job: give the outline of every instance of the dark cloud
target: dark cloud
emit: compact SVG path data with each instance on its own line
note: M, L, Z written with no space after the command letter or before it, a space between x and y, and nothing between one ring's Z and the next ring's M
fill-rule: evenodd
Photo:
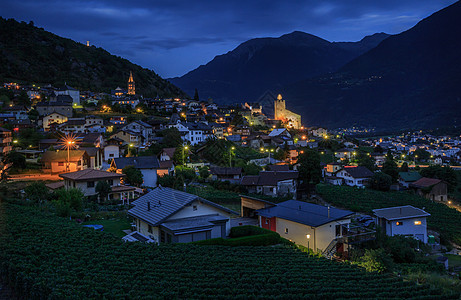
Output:
M322 1L242 0L221 1L211 0L198 1L172 0L91 0L2 0L1 11L2 16L7 18L11 17L26 21L33 20L36 25L58 34L81 42L89 39L92 44L103 47L114 54L123 56L146 67L151 68L166 77L182 74L210 60L216 55L229 51L240 43L255 37L278 36L296 30L300 30L317 35L328 40L343 41L359 40L366 35L378 32L397 33L409 28L428 15L456 1L454 0L385 0L326 0Z

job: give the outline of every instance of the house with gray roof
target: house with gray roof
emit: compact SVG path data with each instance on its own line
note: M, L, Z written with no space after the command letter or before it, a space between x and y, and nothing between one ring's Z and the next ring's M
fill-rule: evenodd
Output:
M339 252L347 251L347 246L341 239L348 234L348 226L351 222L351 218L354 213L351 211L294 200L290 200L254 211L258 215L260 227L274 231L280 234L280 236L296 243L317 251L323 252L332 245L337 248L335 250Z
M262 171L257 175L249 175L243 176L240 184L246 187L250 193L255 193L267 195L272 196L285 196L289 194L295 196L297 191L299 172L291 170L289 171Z
M409 236L419 240L427 244L427 223L426 218L430 216L430 214L419 208L414 207L410 205L393 207L372 210L376 217L376 224L383 230L386 235L393 236L398 235Z
M226 237L230 232L230 218L239 214L220 205L195 195L169 188L159 186L147 194L139 198L132 203L135 206L129 210L128 214L133 217L135 221L136 231L143 235L148 237L158 243L183 243L221 237Z
M336 177L342 178L345 184L349 186L353 186L363 188L368 184L369 180L373 177L374 173L367 168L362 166L352 167L347 166L343 168L343 169L336 173Z

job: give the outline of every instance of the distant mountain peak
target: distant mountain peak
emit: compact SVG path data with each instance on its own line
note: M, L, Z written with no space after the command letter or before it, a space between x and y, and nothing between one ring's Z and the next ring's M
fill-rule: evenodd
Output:
M278 37L255 38L247 41L225 54L216 56L213 60L181 77L169 79L188 93L193 93L197 88L204 97L223 102L235 102L244 99L251 99L255 100L268 89L278 89L284 85L325 73L336 71L340 67L349 61L375 46L381 41L379 37L367 42L343 43L333 43L311 34L300 31L294 31Z

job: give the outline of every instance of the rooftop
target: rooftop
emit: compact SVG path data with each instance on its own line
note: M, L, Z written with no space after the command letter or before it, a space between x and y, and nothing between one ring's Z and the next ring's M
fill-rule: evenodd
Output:
M345 218L354 214L352 211L344 210L332 207L323 206L300 201L294 200L289 200L284 202L280 203L275 206L258 210L256 211L259 215L270 218L275 217L280 218L299 223L309 226L318 227L327 223Z
M169 188L159 186L147 194L142 196L133 202L134 207L128 211L130 215L141 219L154 226L157 226L166 221L171 216L186 206L197 200L205 203L228 213L239 214L224 207L192 194ZM150 210L148 210L148 203L150 203Z
M421 188L430 187L439 183L443 180L432 178L423 177L418 180L412 183L411 186L418 188Z
M138 169L156 169L160 167L159 162L156 156L141 156L137 157L130 157L114 158L114 162L117 168L118 169L122 169L127 166L133 166Z
M405 206L392 207L388 208L378 209L373 210L374 213L377 217L386 219L387 220L394 220L412 218L421 217L425 217L430 216L430 214L421 209L409 205Z
M86 181L102 179L111 179L125 177L125 175L121 174L104 171L92 169L84 169L86 170L81 170L79 171L62 174L58 175L61 177L65 179L76 181Z

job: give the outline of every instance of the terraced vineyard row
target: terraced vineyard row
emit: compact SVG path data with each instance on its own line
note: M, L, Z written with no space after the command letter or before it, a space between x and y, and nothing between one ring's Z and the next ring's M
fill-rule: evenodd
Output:
M165 245L159 246L136 243L125 243L111 235L85 228L64 219L40 212L36 208L0 203L0 276L9 279L11 285L26 298L37 299L84 299L105 298L110 299L183 298L220 299L228 298L241 299L273 299L302 298L321 299L344 298L374 298L378 297L390 299L403 298L435 299L442 298L439 290L422 285L418 286L390 275L368 273L354 266L334 262L321 258L313 258L300 251L286 247L240 247L181 245Z

